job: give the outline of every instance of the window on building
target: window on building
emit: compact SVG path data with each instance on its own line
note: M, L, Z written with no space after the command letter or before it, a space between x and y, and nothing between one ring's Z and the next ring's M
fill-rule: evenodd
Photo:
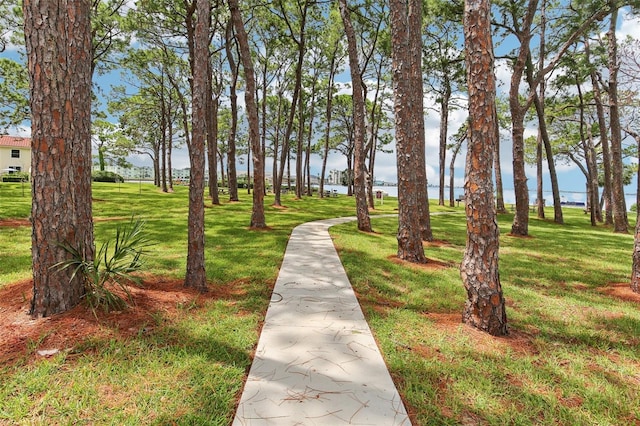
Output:
M12 149L11 152L11 158L20 158L20 150L16 149Z

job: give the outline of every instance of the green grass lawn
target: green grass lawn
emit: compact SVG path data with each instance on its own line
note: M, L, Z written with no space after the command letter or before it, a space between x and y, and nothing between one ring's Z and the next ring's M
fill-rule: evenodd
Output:
M379 234L369 235L358 232L351 223L332 228L332 233L346 269L391 372L417 424L422 425L490 424L607 425L640 424L640 297L627 302L609 293L613 290L627 290L630 273L633 236L614 234L605 227L592 228L581 209L565 209L565 226L532 218L530 224L530 239L508 236L513 215L499 216L501 235L500 264L501 282L507 303L510 337L494 338L459 323L466 295L459 276L458 265L462 258L465 242L465 221L462 215L433 215L432 220L434 235L442 243L425 248L428 257L454 266L436 269L407 267L391 260L397 249L395 238L397 224L394 219L378 218L373 222Z
M565 227L532 218L529 239L508 237L512 215L501 216L501 280L506 298L511 335L505 339L488 336L459 324L465 296L457 268L465 243L465 221L462 208L432 208L432 212L453 212L431 217L435 238L444 243L426 247L427 256L453 266L429 269L402 265L393 259L397 247L395 218L373 218L374 234L359 233L354 222L331 229L344 264L397 385L416 424L512 424L615 425L640 423L639 393L640 383L640 313L638 301L625 301L603 290L629 279L633 236L614 234L604 227L592 228L581 210L567 210ZM149 313L150 332L123 338L113 331L88 338L80 346L46 359L34 355L39 341L30 342L31 352L9 365L0 366L0 424L161 424L228 425L247 372L288 237L295 225L315 219L354 215L354 199L344 196L328 199L283 197L284 208L271 208L272 197L265 198L268 231L249 230L251 199L243 190L239 202L206 207L206 268L211 290L242 287L241 296L212 298L198 305L181 305L177 316ZM133 216L145 219L148 236L155 243L146 257L145 275L182 278L186 269L187 187L177 187L174 194L163 194L150 184L94 184L94 211L97 243L104 241ZM30 277L30 228L0 228L0 288ZM0 183L0 219L29 217L29 189L23 197L21 184ZM387 197L376 213L393 213L397 204Z

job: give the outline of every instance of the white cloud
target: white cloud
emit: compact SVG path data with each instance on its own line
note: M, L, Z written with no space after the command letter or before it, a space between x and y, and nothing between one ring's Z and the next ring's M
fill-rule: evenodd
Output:
M633 15L629 10L625 10L621 15L621 21L618 26L617 35L618 39L621 40L629 36L635 39L640 39L640 17Z

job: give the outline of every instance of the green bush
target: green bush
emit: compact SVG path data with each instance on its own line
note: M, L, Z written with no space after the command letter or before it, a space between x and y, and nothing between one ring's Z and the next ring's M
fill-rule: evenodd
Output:
M96 182L109 182L113 183L124 182L124 180L122 176L116 173L108 171L93 171L92 174L92 180Z
M2 176L2 182L25 182L29 181L29 174L25 172L13 172L15 173L6 174Z

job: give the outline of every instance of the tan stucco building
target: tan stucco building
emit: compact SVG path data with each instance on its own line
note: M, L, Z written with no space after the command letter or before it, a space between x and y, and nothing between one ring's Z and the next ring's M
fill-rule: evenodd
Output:
M2 135L0 137L0 174L23 171L21 172L30 172L31 154L31 138Z

